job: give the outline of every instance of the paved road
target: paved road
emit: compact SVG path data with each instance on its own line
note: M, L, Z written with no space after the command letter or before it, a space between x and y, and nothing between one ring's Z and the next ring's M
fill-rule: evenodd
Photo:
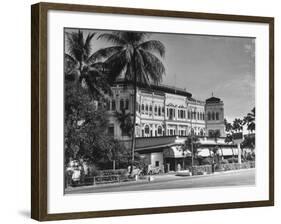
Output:
M177 177L172 175L165 177L155 177L155 181L151 182L146 182L138 183L123 185L113 185L100 187L76 188L78 189L73 188L69 193L86 193L115 192L126 191L149 190L169 189L184 188L196 188L209 187L228 186L255 185L255 169L250 169L248 170L243 170L232 172L217 173L217 174L203 176L185 177Z

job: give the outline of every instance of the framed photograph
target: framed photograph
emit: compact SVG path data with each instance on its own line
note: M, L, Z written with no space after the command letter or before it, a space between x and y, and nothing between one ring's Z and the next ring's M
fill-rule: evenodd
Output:
M274 18L264 17L126 8L48 3L32 4L32 66L32 131L32 200L31 217L39 221L147 214L264 206L274 206Z

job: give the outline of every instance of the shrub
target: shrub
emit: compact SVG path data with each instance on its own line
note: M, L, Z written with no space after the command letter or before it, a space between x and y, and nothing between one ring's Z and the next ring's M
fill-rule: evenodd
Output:
M228 164L230 162L228 160L224 159L219 162L222 164Z
M100 170L93 164L89 164L88 167L89 172L88 175L91 176L99 176L100 174Z
M231 158L227 159L228 161L228 163L238 163L238 158Z
M200 166L193 166L192 171L193 175L203 175L201 174L206 173L208 174L212 173L212 166L210 165L202 165Z
M115 170L101 170L100 172L100 176L109 176L118 175L123 176L127 174L127 169L117 169Z
M201 161L201 165L211 165L213 163L213 159L208 157L206 158L205 158Z

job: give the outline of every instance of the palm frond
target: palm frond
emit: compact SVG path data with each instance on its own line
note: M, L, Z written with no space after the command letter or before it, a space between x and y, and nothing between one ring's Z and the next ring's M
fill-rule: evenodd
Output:
M77 64L77 60L70 55L66 53L64 55L65 63L66 61L67 65L71 65L75 66Z
M92 48L91 44L92 38L97 34L93 32L94 33L89 33L86 38L84 46L85 51L88 57L90 55Z
M104 62L105 69L108 70L109 77L112 79L113 79L119 76L125 67L127 63L125 55L126 52L125 49L114 54L110 57Z
M83 41L83 35L81 31L79 30L78 32L66 33L67 43L67 52L74 58L78 61L81 61L83 56L83 46L84 48Z
M99 50L94 53L87 59L87 63L90 64L112 56L114 54L122 50L124 48L121 46L115 46L111 47L105 48Z
M149 51L154 53L154 52L158 54L162 57L166 56L165 55L165 47L161 41L155 40L151 40L144 42L139 45L138 48L140 48L146 51Z
M165 74L165 68L162 62L156 56L149 52L141 49L139 51L142 56L144 62L145 68L146 73L149 74L151 81L152 81L157 84L157 83L161 83L163 74Z
M116 34L112 33L104 33L100 35L99 35L97 39L100 40L98 39L103 40L105 40L112 43L116 45L125 45L127 44L126 40L125 40L120 36Z
M114 32L117 36L118 35L122 37L122 39L126 40L127 43L134 44L132 45L138 44L145 41L150 35L149 33L143 32L136 32L128 31L124 32L116 31Z
M135 62L135 66L136 72L135 70L136 79L137 83L141 83L149 87L150 87L150 82L151 82L150 78L146 72L145 67L144 61L142 56L139 51L136 51Z

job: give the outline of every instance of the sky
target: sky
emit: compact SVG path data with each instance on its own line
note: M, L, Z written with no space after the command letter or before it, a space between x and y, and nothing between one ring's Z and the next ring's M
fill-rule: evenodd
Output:
M184 88L191 93L194 98L200 100L205 100L213 95L219 98L224 102L225 116L229 122L236 118L243 118L255 105L255 38L218 36L211 36L183 34L151 33L150 39L160 40L164 45L166 50L165 57L161 60L165 66L166 73L163 79L163 84ZM110 46L111 44L94 38L92 52L104 47ZM96 36L103 31L91 30L84 30L85 36L90 32L97 32ZM71 32L71 30L66 29L66 32Z

